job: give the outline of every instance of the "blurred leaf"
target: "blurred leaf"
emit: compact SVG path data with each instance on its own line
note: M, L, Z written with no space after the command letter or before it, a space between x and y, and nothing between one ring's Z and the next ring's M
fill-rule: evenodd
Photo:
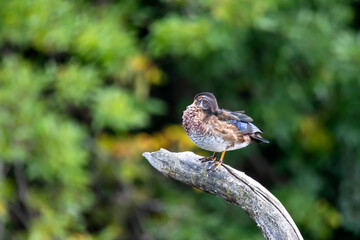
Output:
M95 96L94 117L94 123L96 128L109 127L113 128L119 131L133 128L137 128L145 126L149 122L148 116L141 104L145 104L144 103L137 101L133 95L125 90L113 88L109 88L98 91Z
M281 189L276 190L275 194L283 204L298 225L302 226L308 231L310 239L329 239L332 233L331 229L340 227L341 221L341 216L338 211L325 200L323 199L318 200L310 193L299 188L298 189L286 187L283 186ZM301 208L301 211L297 210Z
M96 69L90 66L88 67L82 67L75 63L70 64L72 65L58 67L57 75L56 88L58 92L59 97L64 100L77 105L83 103L90 100L95 92L97 87L99 87L100 83L99 73L96 72Z

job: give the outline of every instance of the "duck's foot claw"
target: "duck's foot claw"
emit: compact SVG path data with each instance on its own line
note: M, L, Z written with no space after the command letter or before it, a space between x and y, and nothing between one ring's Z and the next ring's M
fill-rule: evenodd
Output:
M210 161L215 161L216 159L216 157L212 156L208 156L210 157L204 157L199 159L202 163Z
M202 163L206 162L210 162L210 167L208 167L207 171L212 170L210 171L215 171L222 163L222 161L217 161L218 159L218 155L215 151L213 155L213 156L204 157L199 159Z
M213 172L217 170L222 163L223 162L217 161L214 160L210 166L207 170L209 171L213 171Z

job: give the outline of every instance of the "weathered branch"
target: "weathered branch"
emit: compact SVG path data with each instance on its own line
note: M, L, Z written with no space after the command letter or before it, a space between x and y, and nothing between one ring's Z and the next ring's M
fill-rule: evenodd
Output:
M204 191L218 196L223 198L227 201L241 207L253 218L261 230L266 239L287 239L298 240L303 239L296 225L286 210L277 198L261 185L257 182L243 173L224 164L221 165L215 172L206 170L210 163L201 163L198 159L202 157L191 152L172 153L164 149L152 153L146 152L142 155L149 161L152 166L165 175L173 178L181 182L195 187Z

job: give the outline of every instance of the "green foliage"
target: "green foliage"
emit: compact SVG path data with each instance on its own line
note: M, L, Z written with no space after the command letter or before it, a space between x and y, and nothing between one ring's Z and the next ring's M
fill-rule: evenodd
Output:
M30 209L39 211L40 216L35 219L29 234L29 239L47 238L44 236L67 236L65 229L74 226L82 211L88 207L92 200L92 194L88 191L89 177L85 169L88 157L87 152L82 146L85 136L84 130L77 124L48 109L42 98L41 93L50 83L50 77L45 73L34 67L28 62L10 57L1 64L0 70L1 74L0 81L2 85L1 94L2 115L1 120L1 157L5 166L15 168L16 184L5 185L9 189L18 188L22 196L19 200ZM15 201L16 197L14 195L9 199L4 201ZM43 223L47 225L46 232L43 232ZM26 185L30 185L29 190L26 190ZM53 217L58 214L58 218Z
M276 194L280 201L284 203L285 208L289 211L295 222L302 226L307 231L304 233L309 235L307 237L305 234L304 238L309 237L316 239L328 239L331 237L331 233L334 229L338 228L341 223L341 217L338 211L325 200L323 199L316 199L313 194L306 189L300 189L302 188L295 189L293 186L289 187L284 187L284 186L276 192Z
M359 4L355 1L294 1L272 0L260 1L240 0L181 0L152 2L127 0L121 1L13 0L0 2L0 238L35 239L261 239L261 233L243 211L214 197L169 181L160 176L141 157L141 153L163 147L177 151L193 150L208 154L194 147L178 124L182 113L195 94L202 91L213 91L218 98L220 106L233 110L245 109L264 131L264 137L272 142L269 146L252 146L227 154L225 161L249 174L272 189L289 211L306 239L334 239L340 236L356 240L360 233L359 152L360 134L359 120L360 89Z
M208 53L223 47L223 38L216 30L208 20L204 18L185 20L178 16L169 16L153 25L152 28L151 42L149 44L149 50L154 53L155 56L162 56L170 53L176 56L181 56L186 55L191 57L200 58L206 57Z
M130 129L136 127L142 127L147 124L146 117L146 113L140 109L140 104L135 102L131 95L123 91L119 91L118 89L104 89L98 92L95 98L94 113L94 117L95 124L101 127L108 126L115 129L121 130L125 130Z
M92 100L97 88L101 85L101 80L99 76L97 69L91 66L82 66L78 63L74 62L72 64L66 65L61 66L56 72L56 76L57 78L55 84L56 84L55 88L58 93L59 102L65 102L73 104L78 106L83 105Z

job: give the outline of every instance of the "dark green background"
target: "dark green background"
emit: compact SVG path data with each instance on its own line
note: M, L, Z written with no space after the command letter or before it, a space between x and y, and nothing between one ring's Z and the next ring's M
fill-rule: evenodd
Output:
M358 239L360 235L360 61L360 2L327 0L221 0L162 0L158 1L124 0L71 1L61 0L2 0L0 7L0 239L169 239L173 240L234 239L262 239L261 232L244 211L218 198L166 178L152 168L140 154L145 151L154 151L162 147L175 151L191 150L204 155L212 154L195 147L189 140L180 125L182 112L197 92L210 91L217 96L220 107L232 110L246 110L264 132L264 138L271 140L270 144L255 145L225 154L225 162L253 177L278 197L294 219L305 239Z

